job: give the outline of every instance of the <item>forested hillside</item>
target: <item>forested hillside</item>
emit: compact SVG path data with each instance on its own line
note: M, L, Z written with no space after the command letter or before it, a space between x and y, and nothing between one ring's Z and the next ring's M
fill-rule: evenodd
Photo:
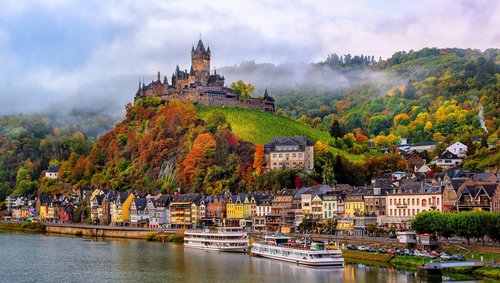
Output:
M342 90L340 94L329 92L320 93L316 90L288 91L279 91L273 94L277 100L277 107L282 109L284 113L305 123L327 131L333 120L338 120L342 130L342 134L353 133L358 129L365 135L375 137L379 135L386 136L390 134L408 138L409 142L432 141L437 142L464 139L474 136L485 136L490 144L495 144L498 140L500 121L500 49L490 49L483 52L469 49L445 49L427 48L419 51L399 52L388 59L363 68L361 72L384 72L387 78L393 78L393 82L383 80L379 82L360 79L358 83ZM328 60L322 63L327 64Z
M372 176L387 169L396 170L405 169L398 154L381 155L383 151L391 153L401 138L408 138L408 142L437 141L436 150L424 156L429 161L453 141L461 141L470 147L463 168L479 171L499 165L498 143L500 131L500 50L493 49L482 52L477 50L427 48L419 51L399 52L388 59L376 61L372 56L339 56L333 53L323 62L308 64L290 66L248 63L241 68L230 68L231 74L257 73L264 68L264 76L271 81L286 83L292 78L301 78L290 84L269 84L269 92L276 100L277 115L244 109L203 107L177 102L166 104L158 98L143 99L127 107L126 117L111 130L113 120L98 113L73 112L71 121L47 114L8 116L0 116L0 202L10 193L31 193L37 190L52 192L71 187L96 186L117 190L174 191L180 188L187 192L196 191L211 194L227 191L275 190L311 180L328 183L366 184ZM263 144L276 136L304 135L318 141L315 148L315 171L309 175L293 170L263 173ZM51 181L39 177L51 165L61 165L59 181ZM369 137L373 143L378 152L370 148Z

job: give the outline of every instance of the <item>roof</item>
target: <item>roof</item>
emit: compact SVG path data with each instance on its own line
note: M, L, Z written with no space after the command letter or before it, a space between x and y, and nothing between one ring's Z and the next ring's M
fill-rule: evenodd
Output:
M147 199L145 198L134 198L134 200L137 210L144 210L146 208L147 204Z
M172 200L172 202L194 202L198 201L201 197L198 193L194 193L192 194L183 194L175 195Z
M268 153L272 151L276 151L276 146L293 146L297 145L299 146L299 150L303 151L308 146L314 146L314 141L306 137L301 136L299 137L287 137L273 138L273 139L270 143L266 143L265 146L265 152ZM285 152L288 150L279 150ZM295 151L297 150L292 150Z
M410 181L403 182L397 189L390 193L391 194L438 194L442 193L442 187L439 185L435 185L427 183L420 181L408 180Z
M60 166L50 166L48 170L46 171L49 173L58 173L58 172L60 168Z
M488 172L485 172L481 173L477 173L472 176L472 179L475 181L483 182L487 181L496 180L497 178L497 177L494 173Z
M439 156L439 159L461 159L461 158L447 150Z

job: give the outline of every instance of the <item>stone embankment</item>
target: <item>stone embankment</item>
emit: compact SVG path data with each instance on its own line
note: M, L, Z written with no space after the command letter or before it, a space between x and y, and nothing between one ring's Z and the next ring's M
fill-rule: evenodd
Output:
M56 234L60 234L78 236L94 237L113 238L145 239L146 239L149 233L162 231L162 233L169 234L175 234L179 231L173 229L171 230L163 230L144 228L122 227L98 226L94 225L76 224L65 224L45 223L47 233Z

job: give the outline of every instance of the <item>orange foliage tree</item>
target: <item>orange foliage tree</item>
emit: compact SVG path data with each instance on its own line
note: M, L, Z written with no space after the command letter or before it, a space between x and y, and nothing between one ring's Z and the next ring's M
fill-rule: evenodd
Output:
M254 157L253 168L255 169L255 173L258 177L259 176L263 173L263 168L266 162L265 157L264 149L264 145L260 144L259 144L257 145L256 145Z
M202 179L202 175L211 164L212 156L215 152L216 142L212 135L209 133L204 133L199 135L195 140L192 148L186 156L186 158L182 161L180 171L179 169L178 178L179 182L186 187L192 187L190 188L198 187L201 183Z

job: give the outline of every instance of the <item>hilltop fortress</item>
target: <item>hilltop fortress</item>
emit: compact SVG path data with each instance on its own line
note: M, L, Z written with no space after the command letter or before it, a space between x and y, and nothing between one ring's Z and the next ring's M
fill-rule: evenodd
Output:
M166 76L161 81L160 72L158 72L157 80L152 82L147 85L144 83L139 83L139 88L136 94L135 99L147 96L157 96L167 101L174 99L196 103L208 106L221 106L240 107L260 110L266 112L275 113L273 97L269 96L266 89L263 97L255 98L239 98L235 96L231 89L224 86L226 79L215 71L211 74L210 69L211 52L209 46L206 50L201 39L200 39L195 49L193 45L191 52L191 66L189 72L187 70L181 71L178 65L171 78L170 85Z

